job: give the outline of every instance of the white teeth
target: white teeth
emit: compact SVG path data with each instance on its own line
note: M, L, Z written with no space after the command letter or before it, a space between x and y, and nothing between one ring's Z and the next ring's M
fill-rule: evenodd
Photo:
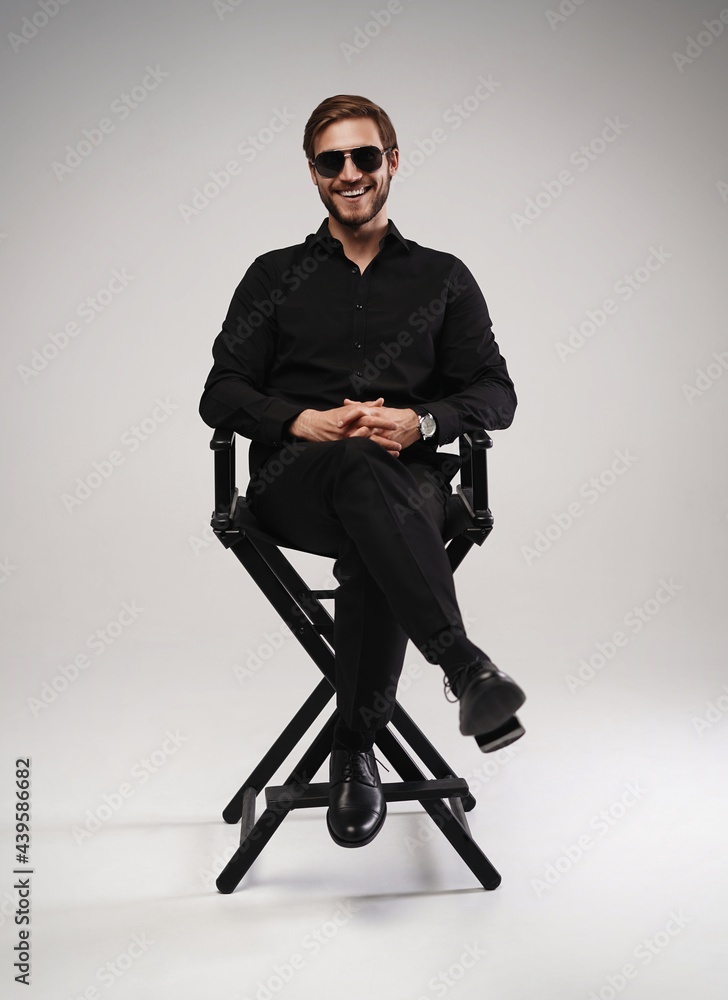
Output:
M351 197L359 195L365 192L366 188L361 188L354 191L345 191L339 192L342 196L347 197Z

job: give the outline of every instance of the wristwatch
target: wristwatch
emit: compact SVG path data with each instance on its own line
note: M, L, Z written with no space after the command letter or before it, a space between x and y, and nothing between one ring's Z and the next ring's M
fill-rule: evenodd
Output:
M428 411L418 416L420 434L425 441L429 440L434 436L437 430L437 424L435 419Z

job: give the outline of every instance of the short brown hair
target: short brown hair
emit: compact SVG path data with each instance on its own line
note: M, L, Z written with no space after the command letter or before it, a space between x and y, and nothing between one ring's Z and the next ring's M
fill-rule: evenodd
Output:
M315 141L318 134L331 123L344 119L362 117L371 118L377 126L384 148L390 147L398 148L396 134L390 118L383 109L364 97L353 95L336 95L321 102L312 113L305 127L304 134L303 147L308 160L313 159L315 150Z

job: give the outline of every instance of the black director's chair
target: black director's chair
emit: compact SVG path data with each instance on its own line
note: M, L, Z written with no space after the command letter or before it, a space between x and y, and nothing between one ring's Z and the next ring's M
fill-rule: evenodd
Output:
M262 529L235 486L235 431L216 429L210 445L215 452L215 508L210 525L224 546L231 549L324 675L321 680L225 808L222 817L230 824L240 822L240 845L215 883L221 893L232 893L291 809L328 806L328 782L312 783L313 778L330 753L337 712L332 713L282 785L265 787L313 724L335 692L334 675L333 619L321 602L335 597L336 590L311 590L280 550L282 543ZM473 840L465 814L476 805L465 779L458 777L397 701L391 724L377 734L376 745L402 780L383 783L386 802L418 800L485 889L496 889L502 878ZM461 483L449 500L444 540L451 566L454 571L474 544L481 545L492 529L493 519L488 506L486 449L493 445L490 436L483 430L460 437ZM524 731L515 717L497 732L475 737L483 753L495 750L517 739ZM406 742L434 777L428 779L402 743ZM256 798L264 790L267 806L256 822Z

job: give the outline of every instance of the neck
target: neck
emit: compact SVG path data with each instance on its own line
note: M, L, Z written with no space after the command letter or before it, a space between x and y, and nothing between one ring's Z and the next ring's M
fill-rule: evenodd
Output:
M332 236L341 242L348 256L352 257L378 251L380 242L387 232L389 224L385 207L373 219L361 226L351 227L343 225L330 215L328 219L328 228Z

